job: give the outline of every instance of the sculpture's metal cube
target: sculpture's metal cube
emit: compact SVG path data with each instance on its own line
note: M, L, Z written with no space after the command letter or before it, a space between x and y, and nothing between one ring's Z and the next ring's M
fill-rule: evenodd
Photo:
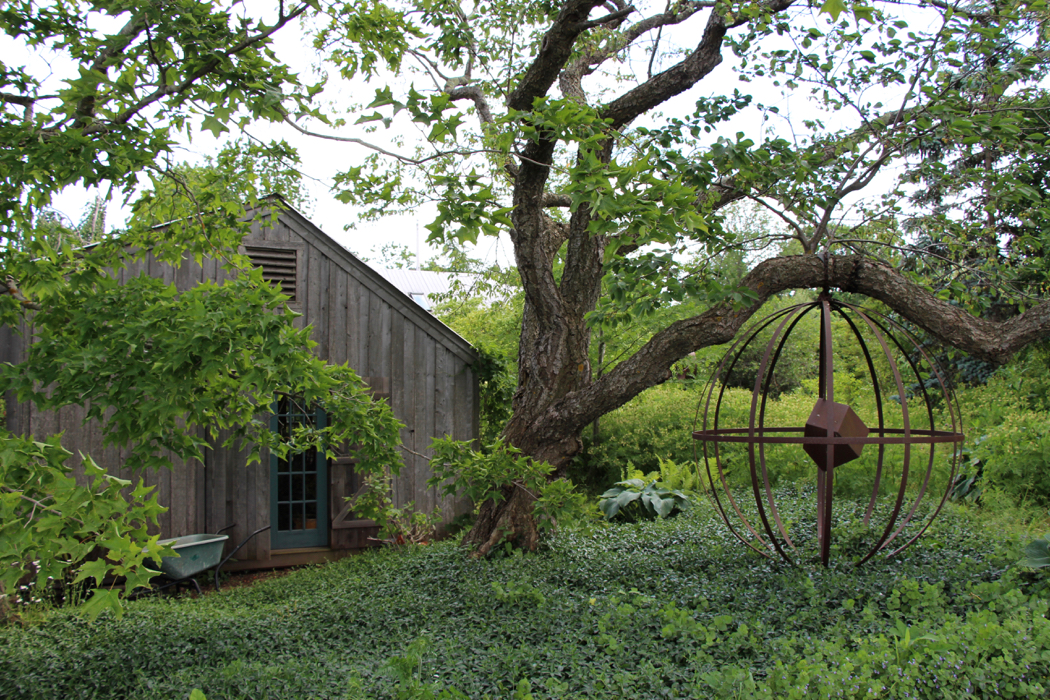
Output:
M869 429L854 411L847 405L828 401L824 399L818 399L804 429L804 435L808 438L828 438L828 416L830 412L830 423L833 437L850 437L865 438L869 433ZM848 444L830 445L805 442L804 447L805 451L816 463L820 469L827 469L827 448L833 449L833 466L838 467L859 457L863 448L863 444Z

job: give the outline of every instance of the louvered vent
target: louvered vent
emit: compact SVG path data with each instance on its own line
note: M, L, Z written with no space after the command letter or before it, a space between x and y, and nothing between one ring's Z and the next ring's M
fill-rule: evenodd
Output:
M290 302L295 302L297 298L297 251L293 249L278 249L246 247L246 252L255 267L261 268L263 278L273 284L280 286L283 293L289 297Z

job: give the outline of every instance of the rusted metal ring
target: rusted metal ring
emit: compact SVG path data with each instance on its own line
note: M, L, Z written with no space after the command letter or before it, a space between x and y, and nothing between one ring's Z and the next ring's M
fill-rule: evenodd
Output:
M777 555L794 564L786 549L796 549L777 509L768 469L765 445L800 444L817 464L817 537L821 563L829 564L835 469L859 456L865 445L879 446L872 491L863 522L869 525L883 480L887 444L905 447L893 508L881 536L857 565L889 547L914 517L929 486L935 462L935 445L952 445L950 474L944 496L918 533L888 555L892 557L920 537L943 508L954 477L964 436L955 397L939 368L912 334L886 315L832 299L825 290L816 301L790 306L754 323L728 350L705 388L697 411L694 445L701 447L707 480L718 513L739 540L763 556ZM787 340L804 316L819 309L820 318L818 401L806 426L769 427L764 424L770 384ZM862 353L874 394L877 425L869 429L850 407L834 401L834 373L831 316L843 317ZM726 427L719 425L727 377L759 333L772 326L774 331L764 350L754 384L747 427ZM753 496L761 524L757 527L746 518L728 484L720 450L721 443L747 444ZM889 384L897 390L897 402L902 427L888 427L883 391L864 329L876 341L891 375ZM928 445L929 456L924 476L909 510L898 524L908 489L913 446ZM950 427L938 429L933 397L944 398ZM734 511L745 530L736 530L727 511ZM897 354L902 358L906 373L915 380L907 388ZM932 392L923 379L924 370L936 388ZM916 427L914 423L920 416L929 427ZM917 413L912 417L908 403L914 403ZM908 389L917 387L910 397Z

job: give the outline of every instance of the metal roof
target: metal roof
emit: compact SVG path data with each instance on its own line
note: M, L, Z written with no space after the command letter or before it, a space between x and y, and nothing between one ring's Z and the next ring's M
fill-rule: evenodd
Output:
M372 268L388 281L408 296L415 294L440 294L450 292L452 281L457 276L453 273L408 269L390 269Z

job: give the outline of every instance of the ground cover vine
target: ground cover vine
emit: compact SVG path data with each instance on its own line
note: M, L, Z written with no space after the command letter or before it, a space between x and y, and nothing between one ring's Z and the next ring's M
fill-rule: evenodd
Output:
M806 564L797 570L760 559L733 540L708 507L702 505L674 519L611 526L589 532L562 530L540 554L474 560L451 544L382 550L203 599L146 599L129 603L122 620L104 614L94 623L61 609L0 629L0 696L11 698L186 698L196 688L207 698L610 698L1039 697L1050 688L1050 624L1047 620L1046 572L1014 566L1024 543L986 532L962 510L953 509L898 561L876 561L858 570L850 565L852 530L844 523L841 563L826 570ZM812 506L809 492L783 489L784 515L801 523Z

